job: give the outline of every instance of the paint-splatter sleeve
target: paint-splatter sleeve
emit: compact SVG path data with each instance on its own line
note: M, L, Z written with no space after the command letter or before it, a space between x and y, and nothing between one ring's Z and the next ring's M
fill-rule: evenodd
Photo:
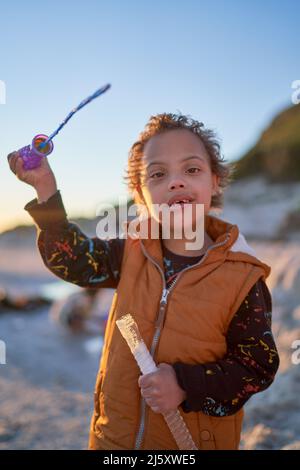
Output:
M272 302L270 293L264 281L260 279L249 292L230 324L227 334L227 342L228 348L226 356L221 360L210 363L191 365L179 363L173 364L179 385L186 391L186 399L181 405L184 412L200 411L213 416L224 416L236 413L253 394L265 390L273 381L279 365L279 358L271 329L271 320Z
M37 244L44 263L51 272L63 280L76 284L82 287L107 287L116 288L119 283L125 239L117 238L106 240L86 236L77 225L69 221L62 200L61 195L59 191L49 198L46 202L40 203L35 199L26 204L25 208L34 220L38 228Z

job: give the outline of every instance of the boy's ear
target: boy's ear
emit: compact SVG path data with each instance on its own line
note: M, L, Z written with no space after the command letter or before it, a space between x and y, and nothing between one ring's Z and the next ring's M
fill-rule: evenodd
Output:
M220 191L219 184L220 184L220 180L221 180L220 176L218 176L214 174L212 175L213 181L213 189L212 193L213 195L217 195Z

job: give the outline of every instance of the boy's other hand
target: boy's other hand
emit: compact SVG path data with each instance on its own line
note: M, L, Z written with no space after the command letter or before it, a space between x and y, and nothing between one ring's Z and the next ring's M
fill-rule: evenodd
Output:
M171 365L164 363L158 364L158 371L138 377L138 383L141 389L141 394L145 399L147 403L155 413L165 413L169 411L177 409L180 404L186 399L186 393L178 384L175 371Z
M18 152L11 152L7 157L10 169L16 175L18 179L32 186L36 189L40 203L46 200L57 191L55 176L48 162L47 157L43 157L41 161L41 165L37 168L30 170L25 170L23 167L23 161L21 157Z

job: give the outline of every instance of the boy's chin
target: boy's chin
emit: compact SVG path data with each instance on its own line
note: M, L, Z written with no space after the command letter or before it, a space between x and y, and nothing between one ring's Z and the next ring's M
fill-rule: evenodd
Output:
M164 223L162 224L160 220L160 225L165 233L166 234L170 233L171 238L175 238L173 237L177 234L176 238L180 238L184 239L189 238L187 234L194 233L198 233L202 230L204 226L203 222L203 218L199 219L194 219L190 221L186 221L183 223L182 221L170 220L169 224Z

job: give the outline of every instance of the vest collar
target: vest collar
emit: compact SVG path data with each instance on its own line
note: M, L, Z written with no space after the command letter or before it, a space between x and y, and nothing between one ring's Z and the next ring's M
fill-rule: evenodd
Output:
M205 230L217 246L213 250L214 252L218 251L223 258L225 252L230 249L230 248L238 238L239 232L237 225L233 225L207 213L204 220ZM159 238L142 238L142 236L138 237L140 242L144 247L147 252L160 266L163 270L163 256L160 238L161 238L161 230L157 229L159 234ZM157 223L150 217L142 222L148 229L147 233L151 234L150 228L152 223L158 227Z
M240 232L238 226L230 223L210 214L206 214L204 223L205 230L214 242L214 248L212 248L204 264L220 262L226 258L233 261L244 261L264 268L266 277L268 276L271 270L269 266L260 261L256 256L255 252L248 244L244 236ZM159 238L142 238L142 236L138 236L140 242L144 247L150 257L163 269L163 256L161 242ZM151 234L151 223L158 225L151 217L141 222L148 225L148 233ZM159 236L162 232L158 229Z

